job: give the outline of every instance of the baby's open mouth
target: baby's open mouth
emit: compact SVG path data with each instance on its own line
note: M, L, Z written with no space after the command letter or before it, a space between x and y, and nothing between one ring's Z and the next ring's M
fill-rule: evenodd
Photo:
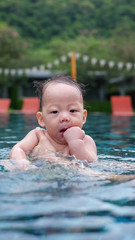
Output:
M61 128L60 133L64 133L67 129L68 128L64 129L66 128L62 129Z
M61 129L60 132L62 133L63 132L64 133L67 129L68 128L64 129Z

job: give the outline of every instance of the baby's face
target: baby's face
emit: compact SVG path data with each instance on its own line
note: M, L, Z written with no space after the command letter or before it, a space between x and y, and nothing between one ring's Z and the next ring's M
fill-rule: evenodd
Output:
M65 144L65 140L63 135L66 130L71 127L76 126L82 128L82 127L86 120L87 111L83 109L83 101L82 96L79 90L75 87L74 86L62 83L50 83L46 89L43 95L42 119L42 124L40 121L39 123L42 127L46 127L48 133L51 138L56 142L61 144Z

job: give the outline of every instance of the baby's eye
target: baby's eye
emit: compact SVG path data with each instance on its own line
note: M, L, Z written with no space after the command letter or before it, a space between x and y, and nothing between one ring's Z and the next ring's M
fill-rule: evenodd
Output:
M73 113L77 112L77 110L75 109L71 109L70 112Z
M54 114L57 114L58 112L59 111L55 110L50 113Z

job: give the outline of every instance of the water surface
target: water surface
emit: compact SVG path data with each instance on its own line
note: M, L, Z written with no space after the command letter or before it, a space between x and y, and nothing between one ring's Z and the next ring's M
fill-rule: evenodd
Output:
M135 180L113 180L106 178L101 178L97 175L89 174L89 171L100 172L105 176L108 174L130 176L135 174L135 117L115 117L104 115L88 115L87 122L84 127L86 133L92 136L96 143L98 151L99 162L86 166L84 163L85 170L89 170L86 175L83 169L74 168L59 164L51 164L45 161L41 163L38 169L30 170L23 172L12 172L0 171L0 204L1 208L0 221L0 240L10 239L15 240L35 240L39 239L56 240L110 240L112 239L135 240ZM0 159L6 159L12 146L25 136L29 131L38 125L35 116L27 116L20 114L0 115Z

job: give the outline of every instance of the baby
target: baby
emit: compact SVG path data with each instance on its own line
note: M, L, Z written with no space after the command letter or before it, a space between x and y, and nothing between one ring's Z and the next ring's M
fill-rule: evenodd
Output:
M24 170L35 167L31 164L26 155L28 151L33 151L38 155L42 155L46 156L50 152L64 152L68 155L74 155L76 159L83 160L87 160L88 162L92 162L97 160L97 151L96 146L94 140L90 136L86 135L82 129L83 125L86 121L87 113L86 109L84 109L83 96L83 92L81 86L75 81L71 77L59 74L50 79L46 81L37 83L37 90L39 94L40 100L40 105L41 111L37 112L37 118L39 125L43 128L37 128L31 131L20 141L13 147L10 153L9 157L16 162L17 165Z

